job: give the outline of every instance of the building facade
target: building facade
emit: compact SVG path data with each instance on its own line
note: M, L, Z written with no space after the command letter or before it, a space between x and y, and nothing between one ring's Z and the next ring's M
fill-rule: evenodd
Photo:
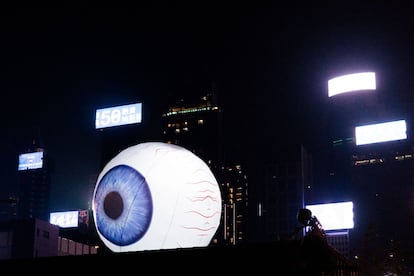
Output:
M374 91L359 91L331 97L327 103L328 116L329 142L331 146L328 159L327 181L331 186L325 186L324 198L319 201L354 201L354 229L349 229L348 244L350 258L354 258L362 264L370 263L371 267L384 265L389 259L391 255L393 259L407 260L413 253L413 245L410 231L414 226L412 220L407 218L414 217L414 209L412 204L414 196L413 184L414 180L413 146L412 139L412 112L396 107L391 99L385 100L384 91L378 89ZM407 138L361 145L357 145L355 127L393 121L405 119ZM397 246L400 254L388 254L389 244L393 244L394 251ZM342 243L347 242L341 239Z
M169 107L168 111L162 115L163 127L163 141L167 143L175 144L183 147L189 150L202 159L209 167L215 176L221 188L222 198L222 211L221 222L216 234L212 241L212 245L235 245L245 242L248 198L248 181L246 173L240 164L226 164L223 143L223 136L222 114L221 109L218 103L217 95L212 91L208 91L205 95L195 99L181 99Z
M0 222L14 220L18 218L18 207L19 197L10 195L9 197L0 200Z
M220 164L223 160L222 117L221 109L218 105L217 95L211 93L196 99L181 99L170 107L168 111L162 114L163 124L163 141L169 143L185 147L202 159L209 165L213 163Z
M219 184L222 192L222 202L223 204L222 209L221 224L215 236L214 243L220 245L233 245L246 243L246 232L248 231L246 223L249 217L247 217L249 204L248 189L248 178L241 165L228 166L230 165L219 168L213 170L217 171Z
M72 235L73 239L58 226L39 219L31 218L33 219L22 219L5 222L0 223L0 260L19 260L62 256L75 255L81 255L98 254L98 249L97 245L82 241L77 237L80 235Z
M312 156L303 145L291 145L283 148L275 149L268 153L268 157L267 164L264 169L264 180L262 189L261 200L258 207L258 215L260 226L262 232L260 235L263 242L294 238L294 235L300 235L296 238L302 237L304 233L295 231L300 225L297 219L297 214L300 209L305 207L306 193L311 190L313 185L312 164Z

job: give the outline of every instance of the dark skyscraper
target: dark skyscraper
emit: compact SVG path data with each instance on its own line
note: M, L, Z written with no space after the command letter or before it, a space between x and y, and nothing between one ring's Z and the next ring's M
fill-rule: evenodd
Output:
M291 146L281 147L268 152L268 159L264 168L264 179L257 208L258 227L260 227L260 235L259 240L266 242L283 239L298 238L291 236L300 225L297 219L297 214L299 210L305 206L305 200L306 194L313 188L312 161L312 156L303 145L289 145ZM303 232L297 232L300 236Z
M40 219L45 221L49 221L50 205L50 183L51 185L50 174L51 164L49 163L48 154L44 147L41 145L34 139L32 144L29 148L26 153L40 153L42 157L39 161L39 166L30 167L30 165L25 169L19 169L19 183L20 187L18 207L18 217L22 219L31 218ZM27 160L29 164L33 161L29 157Z
M198 99L181 99L175 104L171 106L167 112L163 114L163 141L182 146L190 150L210 165L212 161L217 165L223 162L223 154L222 119L222 113L217 101L217 95L214 91L210 91Z
M9 221L15 219L17 219L18 213L18 204L19 200L17 196L9 196L9 197L1 199L0 202L0 222L3 221Z
M368 242L375 248L387 248L392 244L402 253L406 255L412 254L413 242L411 230L414 226L412 219L414 215L413 201L414 193L412 186L414 179L414 168L412 144L410 140L397 141L363 146L356 146L353 151L353 161L351 167L350 191L351 197L354 202L354 212L356 221L351 238L352 249L355 255L361 254L366 248ZM371 258L375 254L378 261L389 257L379 250L374 250L369 254ZM401 222L403 222L405 226L398 226ZM369 232L373 233L371 237L367 236Z
M219 244L230 245L243 244L247 242L248 236L247 238L248 204L249 197L248 192L248 178L244 170L241 165L234 165L232 166L229 165L218 168L213 168L216 173L222 193L223 208L221 225L217 232L215 241Z
M373 91L361 90L329 98L329 122L331 150L329 156L329 186L324 187L325 201L328 195L331 200L342 201L353 201L354 228L349 230L349 246L350 256L364 264L382 266L392 258L396 260L402 260L411 255L413 246L411 230L414 226L411 219L414 215L413 202L414 191L412 187L414 175L413 151L410 114L400 111L396 112L392 101L382 97L384 91L380 88ZM406 132L407 138L368 144L357 145L355 127L395 121L404 119L407 127ZM379 133L372 133L372 137L378 137Z
M221 110L218 104L217 94L213 85L206 93L195 100L185 98L172 105L167 112L162 115L163 125L163 141L169 143L179 145L191 151L199 157L209 166L216 178L221 188L223 206L221 224L212 242L216 244L222 244L233 245L245 242L246 234L246 229L248 197L248 180L246 175L240 164L226 164L222 133L222 115Z

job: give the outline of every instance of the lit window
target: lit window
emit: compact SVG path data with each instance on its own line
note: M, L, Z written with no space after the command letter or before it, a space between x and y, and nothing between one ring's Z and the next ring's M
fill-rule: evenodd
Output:
M382 162L382 159L374 158L375 159L370 159L370 163L377 163Z
M204 124L204 120L203 119L199 119L197 122L199 126L200 125Z
M400 161L404 160L404 156L395 156L395 160Z
M354 165L357 166L361 165L365 165L369 164L370 160L366 160L368 159L364 160L358 160L354 162Z

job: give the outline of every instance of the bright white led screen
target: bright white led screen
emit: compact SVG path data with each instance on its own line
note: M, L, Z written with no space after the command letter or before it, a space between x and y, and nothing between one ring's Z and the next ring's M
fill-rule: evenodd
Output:
M360 126L355 127L355 131L356 145L362 145L383 142L407 139L407 131L406 124L405 120L397 120L399 121L394 121L368 125Z
M77 211L64 211L62 212L51 212L50 215L49 222L52 224L57 225L63 228L78 227L78 218L79 212Z
M367 90L376 90L376 80L374 72L364 72L360 73L350 74L334 78L328 81L328 96L331 97L339 94L356 91Z
M318 219L322 226L323 230L331 230L350 229L354 228L354 223L353 202L349 201L350 202L342 202L323 204L307 205L305 209L309 209L312 213L312 216L314 216Z
M95 125L96 129L111 127L130 124L140 123L142 120L142 103L135 103L137 104L132 104L120 106L110 107L109 108L97 109L96 112Z

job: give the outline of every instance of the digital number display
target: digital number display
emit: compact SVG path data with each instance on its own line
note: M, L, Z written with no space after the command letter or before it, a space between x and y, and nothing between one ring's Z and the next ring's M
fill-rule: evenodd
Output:
M142 103L135 103L137 104L132 104L120 106L98 109L96 111L95 125L96 129L104 128L123 125L131 124L140 123L142 119Z

